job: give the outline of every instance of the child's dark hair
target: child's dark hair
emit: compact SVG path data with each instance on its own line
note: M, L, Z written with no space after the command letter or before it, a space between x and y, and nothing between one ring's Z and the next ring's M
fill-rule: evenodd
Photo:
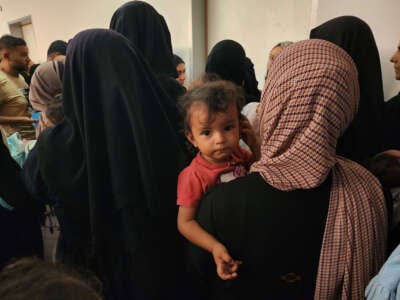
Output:
M212 73L203 73L199 78L191 82L191 83L188 88L189 91L199 87L203 85L207 82L222 80L218 74Z
M55 101L50 102L45 108L46 116L52 123L56 125L60 123L64 118L64 110L62 101L61 97L63 96L60 94L56 97Z
M96 277L96 283L94 278L87 278L73 270L61 265L47 263L40 259L36 258L24 258L15 261L4 267L0 273L0 299L17 300L26 300L30 299L43 300L98 300L102 299L100 295L101 283Z
M241 110L245 102L244 92L243 92L242 88L229 81L219 80L215 81L211 81L203 84L190 90L178 100L178 105L183 117L184 127L183 125L185 131L190 131L190 110L194 103L204 103L211 114L215 113L226 112L231 104L236 104L239 119L240 117Z

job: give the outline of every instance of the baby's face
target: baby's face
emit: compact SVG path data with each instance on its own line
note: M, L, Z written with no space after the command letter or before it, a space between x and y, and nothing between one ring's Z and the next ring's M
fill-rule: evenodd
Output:
M232 155L237 149L239 144L239 119L236 104L232 103L225 112L217 113L210 113L207 107L204 103L200 102L194 105L190 112L190 123L191 131L186 133L187 138L194 146L198 148L203 158L211 164L230 162Z

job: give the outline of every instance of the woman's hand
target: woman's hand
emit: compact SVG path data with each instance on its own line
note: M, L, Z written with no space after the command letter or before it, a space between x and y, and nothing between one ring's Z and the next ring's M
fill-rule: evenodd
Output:
M240 121L240 133L241 137L245 143L249 146L255 158L255 161L258 161L260 158L260 143L259 139L256 135L248 119L243 115L242 114Z

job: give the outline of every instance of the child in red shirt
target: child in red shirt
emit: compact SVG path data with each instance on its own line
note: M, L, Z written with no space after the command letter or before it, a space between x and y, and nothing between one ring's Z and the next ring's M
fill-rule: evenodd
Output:
M206 83L187 92L180 100L180 105L184 119L185 136L199 151L189 166L180 173L178 180L177 202L179 206L178 219L178 229L188 240L200 247L212 253L217 269L217 273L221 279L234 279L237 275L237 269L241 262L232 259L225 246L202 228L195 219L198 204L203 194L213 185L246 175L251 163L259 158L259 143L247 119L240 115L241 108L244 102L244 96L239 87L230 82L221 80ZM240 134L253 153L246 151L239 146Z

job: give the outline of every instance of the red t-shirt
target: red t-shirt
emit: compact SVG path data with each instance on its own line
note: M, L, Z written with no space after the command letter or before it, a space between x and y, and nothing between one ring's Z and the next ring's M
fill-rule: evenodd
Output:
M233 157L231 161L227 163L217 164L211 164L202 157L200 153L197 154L188 167L187 167L179 174L177 192L177 204L181 206L196 207L198 204L202 195L211 187L221 182L226 182L242 176L246 175L249 168L254 159L252 153L240 148L238 152Z

